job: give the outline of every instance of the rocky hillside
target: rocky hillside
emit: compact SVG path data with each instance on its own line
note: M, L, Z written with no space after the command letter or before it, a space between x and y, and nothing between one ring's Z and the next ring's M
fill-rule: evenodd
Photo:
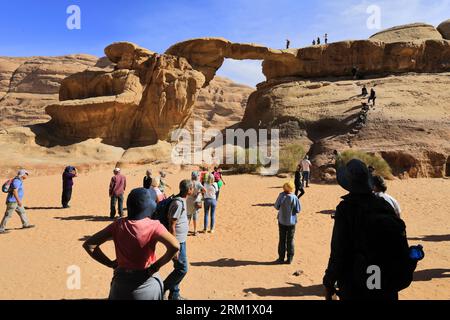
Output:
M0 57L0 129L15 126L23 126L46 122L52 118L45 112L45 106L58 102L60 86L62 80L73 74L87 70L110 69L111 63L106 59L88 55L70 55L58 57L32 57L28 58ZM192 117L186 128L193 127L193 120L201 120L205 128L214 127L220 130L240 121L244 114L246 102L248 97L254 89L247 86L238 84L228 79L216 77L208 87L200 90Z

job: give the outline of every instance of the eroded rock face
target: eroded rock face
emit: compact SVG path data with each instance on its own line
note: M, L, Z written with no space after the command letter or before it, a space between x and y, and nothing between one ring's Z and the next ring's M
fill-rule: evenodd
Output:
M168 55L159 55L130 43L116 43L109 46L105 49L106 56L116 64L113 71L90 70L85 72L74 74L63 81L60 91L60 103L48 106L46 110L52 119L50 125L56 128L57 134L64 138L79 140L94 138L102 138L106 143L123 146L129 146L154 144L159 140L167 140L171 131L184 125L190 116L199 90L203 85L205 80L202 73L193 69L186 59Z
M312 80L288 78L270 82L259 86L258 91L250 96L242 124L243 128L256 128L279 129L281 138L285 143L301 143L310 153L314 166L314 177L319 180L329 181L334 161L332 156L333 150L344 151L348 149L361 150L369 153L381 155L390 165L393 170L394 175L415 178L424 178L442 177L446 175L446 163L450 153L450 92L446 89L450 84L450 72L437 74L402 74L368 80L344 80L340 79ZM359 126L358 120L362 110L361 102L367 102L367 98L359 96L363 83L369 88L375 88L378 97L376 106L368 111L366 124Z
M28 125L48 121L50 117L44 113L45 106L58 100L60 84L66 77L93 67L97 64L99 58L88 55L70 55L59 57L38 57L22 58L0 57L0 127L7 127L13 125ZM101 67L107 67L108 63L105 60Z
M415 23L413 24L403 25L387 29L377 33L370 37L370 39L378 40L382 41L386 43L403 42L419 40L428 39L443 40L442 35L434 27L434 26L423 23Z

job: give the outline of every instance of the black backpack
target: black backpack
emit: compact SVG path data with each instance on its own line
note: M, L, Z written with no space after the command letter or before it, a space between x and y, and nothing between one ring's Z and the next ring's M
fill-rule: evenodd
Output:
M397 292L409 287L413 279L413 275L418 262L410 258L410 250L406 234L406 226L403 220L398 217L390 204L383 199L373 195L365 201L358 201L353 231L354 237L353 245L355 250L353 269L353 273L356 286L364 290L368 290L367 285L367 279L371 276L367 272L368 267L374 265L379 267L381 271L381 290L391 292Z
M173 201L177 201L176 199L178 196L173 195L159 202L156 209L151 218L152 220L156 220L160 221L160 223L164 225L168 231L170 227L169 210Z

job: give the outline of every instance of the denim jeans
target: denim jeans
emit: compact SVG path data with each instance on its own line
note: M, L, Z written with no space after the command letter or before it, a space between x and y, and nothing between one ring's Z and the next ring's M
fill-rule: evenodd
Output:
M217 200L208 198L204 200L204 208L205 212L204 221L204 230L207 230L208 227L209 213L211 214L211 222L210 229L213 230L215 226L215 213L217 204Z
M123 194L117 196L116 195L112 195L111 197L110 210L110 217L113 218L115 217L116 213L116 202L118 202L118 206L119 216L122 217L123 215Z
M72 193L72 187L64 187L62 193L62 201L61 199L62 206L63 208L67 208L71 199Z
M309 186L310 174L310 172L308 171L304 171L302 174L303 177L302 182L302 187L305 187L305 183L306 181L306 186Z
M178 260L174 260L174 269L164 281L164 287L165 291L169 290L169 299L176 299L180 297L180 290L179 286L181 282L186 275L188 271L188 264L186 248L186 242L182 242L184 243L180 243L180 248L179 253Z
M294 240L295 230L296 226L286 226L279 224L279 243L278 250L279 258L280 260L284 260L286 256L286 252L287 253L287 257L290 261L293 258L294 254Z

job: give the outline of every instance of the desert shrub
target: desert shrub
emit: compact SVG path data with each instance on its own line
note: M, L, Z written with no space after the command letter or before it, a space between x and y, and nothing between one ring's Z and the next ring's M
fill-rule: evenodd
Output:
M234 153L235 163L228 165L226 164L221 166L225 169L227 169L237 174L241 174L254 173L258 172L262 165L261 160L261 156L257 149L236 149ZM237 158L245 156L245 163L241 164L237 164ZM256 163L250 164L250 157L256 157Z
M289 144L285 146L280 149L280 172L287 173L296 171L297 166L302 158L303 159L306 153L302 145L293 143L295 144Z
M389 165L384 159L379 156L370 154L362 151L356 150L347 150L342 152L341 156L342 160L346 163L353 159L358 159L364 162L368 166L372 166L376 169L376 174L388 179L390 179L393 177L391 169Z

